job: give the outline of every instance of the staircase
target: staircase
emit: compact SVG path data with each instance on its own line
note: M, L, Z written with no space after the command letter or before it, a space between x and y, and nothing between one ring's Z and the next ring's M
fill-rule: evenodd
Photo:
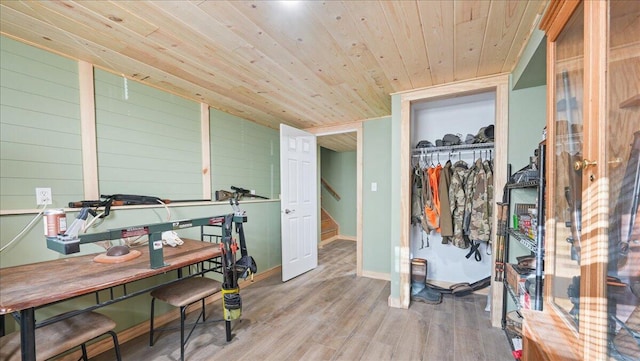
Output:
M321 208L321 241L323 241L336 236L339 234L339 225L335 221L324 208Z

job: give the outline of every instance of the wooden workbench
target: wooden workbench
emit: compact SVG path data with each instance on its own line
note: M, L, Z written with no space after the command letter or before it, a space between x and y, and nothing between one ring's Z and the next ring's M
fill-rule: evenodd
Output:
M184 239L184 244L177 247L163 247L165 267L154 269L150 268L149 249L145 247L137 248L142 254L137 258L121 263L111 264L97 263L93 261L95 254L67 258L12 267L0 268L0 315L16 312L20 312L21 339L23 360L33 360L35 356L35 309L54 303L161 274L221 256L218 244ZM157 284L158 288L164 284Z

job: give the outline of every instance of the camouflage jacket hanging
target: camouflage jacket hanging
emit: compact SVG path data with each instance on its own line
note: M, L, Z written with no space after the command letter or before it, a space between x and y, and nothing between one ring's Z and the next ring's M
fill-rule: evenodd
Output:
M411 179L412 179L412 192L411 215L411 225L422 225L423 213L422 188L422 172L418 164L413 167Z
M451 183L449 189L449 202L453 223L453 235L450 239L450 243L457 247L465 249L469 247L468 243L464 238L464 224L465 204L466 200L465 193L465 186L467 177L469 173L469 169L465 161L459 161L454 164L451 176Z
M488 161L483 162L481 159L477 159L475 167L476 168L475 185L474 192L470 195L471 201L471 210L469 226L469 239L476 241L484 241L489 242L491 233L491 206L493 199L492 171Z
M467 236L466 239L469 240L470 228L471 220L471 216L473 212L473 196L475 192L476 186L476 179L479 169L483 169L482 165L482 161L479 159L477 159L470 168L464 183L465 189L464 217L463 220L463 231L465 236Z

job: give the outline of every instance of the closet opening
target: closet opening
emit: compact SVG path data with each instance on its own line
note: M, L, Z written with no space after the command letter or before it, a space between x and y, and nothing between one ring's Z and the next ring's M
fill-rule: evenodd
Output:
M507 158L509 126L508 122L509 76L505 74L430 87L399 94L396 105L399 120L397 130L399 138L398 197L392 197L392 202L400 205L399 214L392 224L397 225L400 237L397 243L391 243L396 246L394 259L398 267L391 274L392 285L389 301L390 306L395 307L408 308L411 302L411 258L433 249L438 241L432 235L429 239L431 247L421 250L421 238L412 236L411 215L411 190L412 156L418 142L423 138L433 143L447 134L462 135L461 141L466 140L467 134L477 134L480 128L490 124L494 124L494 149L489 153L493 161L493 189L499 193L495 195L492 206L493 214L497 212L496 199L501 199L501 193L507 178ZM491 274L490 305L492 326L500 327L502 304L502 286L498 287L493 282L495 247L496 242L492 242L489 256L485 247L481 246L481 262L476 262L473 255L468 260L463 254L461 262L459 254L441 255L427 271L429 279L451 284L459 280L477 281L482 276ZM449 265L453 262L452 257L457 262L470 263L464 268L450 271L442 265L438 266L438 262ZM494 215L491 219L491 237L495 238L495 231L497 227L497 219ZM435 117L433 121L415 122L425 114ZM477 118L483 109L488 109L487 117ZM446 161L441 153L440 162ZM483 273L475 272L477 266ZM469 155L473 161L473 150ZM451 111L457 107L456 113ZM437 154L434 159L437 164Z
M495 113L496 96L495 90L452 98L413 103L411 109L411 170L413 179L411 219L410 242L410 257L425 259L427 263L427 282L446 288L453 284L464 282L473 283L490 276L492 271L492 251L489 244L491 215L489 211L495 202L492 177L493 169Z

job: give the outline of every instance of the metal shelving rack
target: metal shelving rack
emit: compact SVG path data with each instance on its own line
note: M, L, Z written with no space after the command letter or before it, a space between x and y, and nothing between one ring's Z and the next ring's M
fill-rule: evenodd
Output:
M520 243L534 255L536 259L536 265L535 276L536 280L535 291L531 297L533 310L541 311L543 304L542 294L543 288L544 260L544 224L545 210L544 205L545 181L544 177L545 173L545 161L546 145L543 141L538 148L538 166L539 174L538 179L525 182L513 183L507 183L506 187L507 191L507 204L511 201L511 192L516 189L535 189L537 192L537 231L535 240L510 226L507 231L508 236L505 245L505 262L508 262L509 248L510 241L516 241ZM510 298L514 303L517 311L522 307L516 294L517 290L513 290L505 280L504 283L502 318L502 327L513 349L512 338L514 335L506 328L507 318L507 300Z
M536 254L538 251L538 246L536 241L518 230L511 228L508 229L508 234L512 237L516 239L518 241L529 250L533 253Z

